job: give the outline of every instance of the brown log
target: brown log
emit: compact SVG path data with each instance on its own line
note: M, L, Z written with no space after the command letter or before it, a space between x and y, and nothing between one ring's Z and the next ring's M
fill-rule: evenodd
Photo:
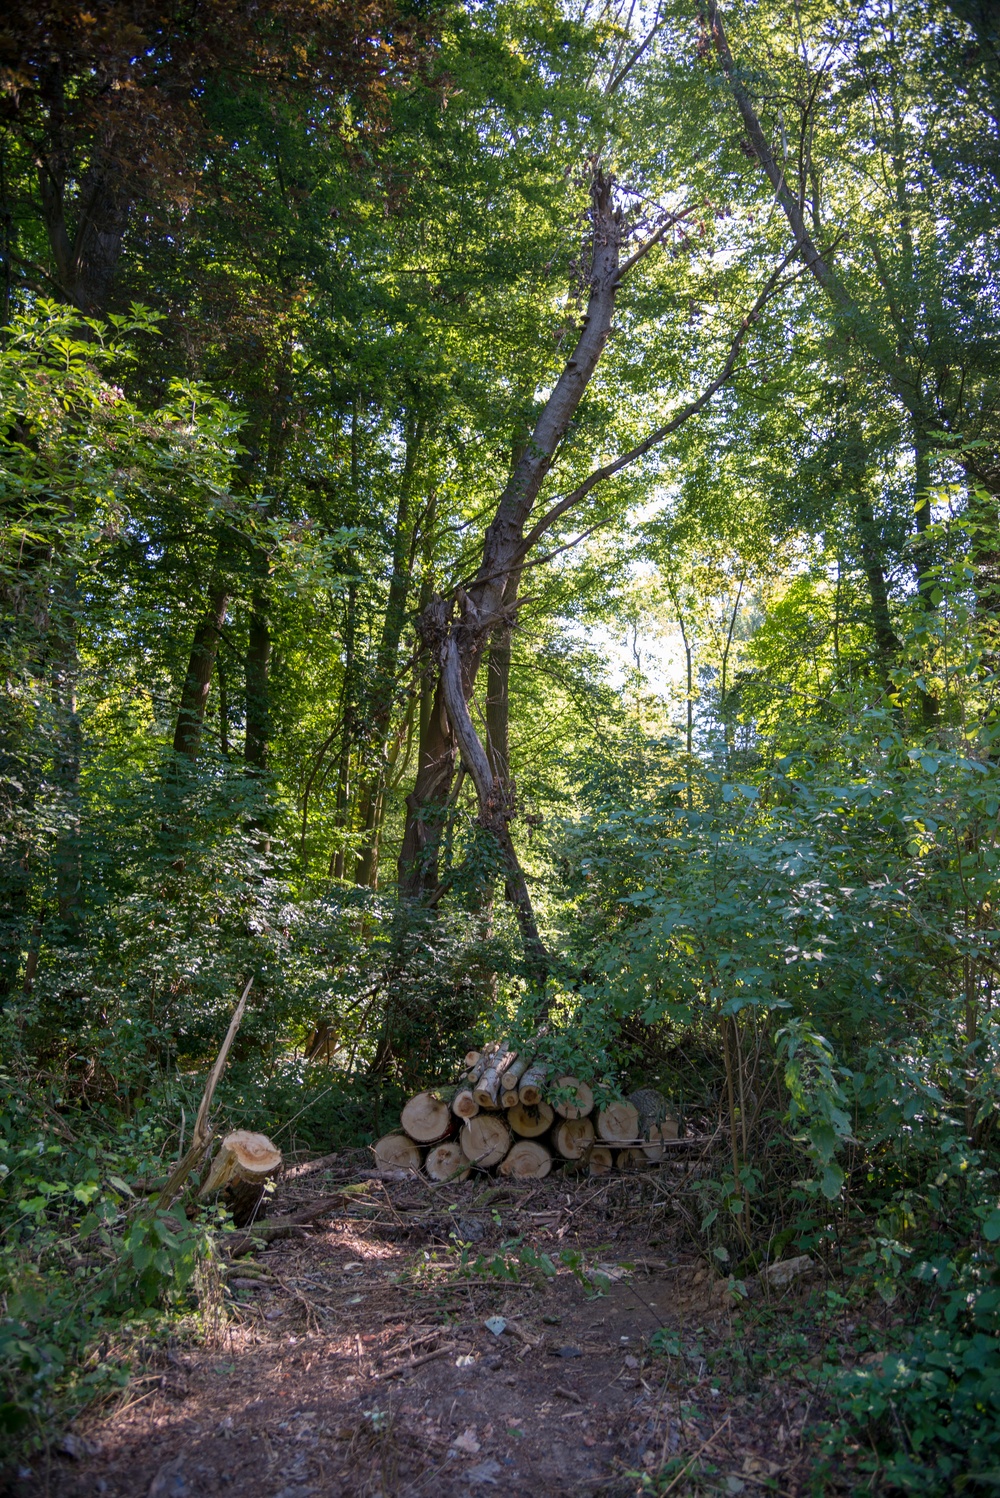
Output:
M470 1088L466 1087L458 1090L454 1096L451 1105L453 1113L461 1119L466 1120L476 1115L479 1111L479 1105L475 1100L474 1094Z
M420 1148L406 1135L401 1133L394 1133L381 1137L373 1147L378 1171L381 1175L391 1171L405 1171L416 1174L420 1171L422 1160Z
M594 1126L588 1117L562 1119L553 1129L552 1138L553 1145L558 1154L569 1160L579 1160L590 1148L594 1142Z
M533 1063L522 1076L519 1088L519 1102L525 1105L533 1106L541 1102L545 1083L549 1068L544 1063Z
M590 1175L595 1176L607 1173L613 1168L613 1158L611 1149L604 1145L595 1145L590 1150L588 1163Z
M587 1083L567 1074L556 1079L552 1092L569 1089L572 1094L569 1100L554 1104L556 1113L566 1120L582 1119L592 1111L594 1104L593 1092Z
M514 1133L520 1137L533 1138L545 1133L552 1123L555 1111L547 1103L541 1102L534 1105L517 1104L507 1110L507 1120Z
M481 1112L466 1123L462 1129L460 1138L463 1151L467 1159L478 1168L487 1169L498 1164L507 1155L511 1142L511 1134L505 1120L497 1114Z
M515 1143L499 1166L499 1175L517 1180L540 1180L549 1174L552 1164L551 1153L546 1146L536 1140L522 1139Z
M437 1182L458 1181L466 1179L470 1171L470 1166L459 1141L450 1141L435 1145L429 1150L425 1160L425 1170L430 1179Z
M292 1236L305 1231L305 1226L319 1216L331 1215L337 1207L343 1204L346 1193L341 1191L336 1196L317 1200L289 1215L264 1224L255 1224L251 1233L225 1238L220 1245L230 1258L239 1258L250 1252L262 1241L266 1243L285 1237Z
M647 1162L645 1154L641 1148L631 1148L619 1151L616 1156L615 1163L618 1169L625 1170L645 1166Z
M224 1190L236 1227L246 1226L262 1214L267 1183L277 1174L282 1162L281 1151L264 1135L237 1129L223 1139L207 1176L197 1195L203 1200Z
M414 1096L403 1107L400 1118L401 1125L406 1134L417 1143L425 1144L436 1143L447 1137L452 1129L452 1114L448 1101L437 1091L425 1091Z
M500 1095L501 1087L500 1077L507 1066L515 1060L515 1053L508 1051L505 1046L489 1064L482 1074L478 1083L474 1089L474 1097L480 1108L497 1109L501 1107Z
M598 1137L605 1142L615 1144L630 1143L639 1137L639 1112L630 1102L619 1101L610 1103L596 1115L596 1132Z

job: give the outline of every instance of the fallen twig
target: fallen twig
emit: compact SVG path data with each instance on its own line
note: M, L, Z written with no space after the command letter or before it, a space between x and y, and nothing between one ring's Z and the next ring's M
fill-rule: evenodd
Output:
M397 1376L457 1350L458 1343L450 1343L414 1359L393 1366L373 1375L375 1379L382 1380Z
M248 1233L235 1236L222 1245L231 1259L244 1256L260 1241L269 1242L279 1238L294 1235L296 1229L303 1227L338 1206L345 1193L339 1192L334 1196L320 1199L283 1218L257 1225Z

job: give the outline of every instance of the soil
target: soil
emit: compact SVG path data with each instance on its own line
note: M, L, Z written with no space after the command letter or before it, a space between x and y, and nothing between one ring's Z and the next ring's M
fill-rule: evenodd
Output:
M368 1159L343 1155L327 1169L285 1180L271 1209L272 1218L349 1185L342 1214L235 1261L203 1292L209 1325L195 1342L155 1350L115 1408L90 1413L49 1460L14 1488L24 1498L189 1498L236 1494L245 1498L534 1498L700 1492L707 1471L713 1492L804 1494L810 1465L808 1409L774 1387L743 1395L711 1366L711 1352L732 1338L732 1309L671 1218L670 1194L637 1177L569 1178L509 1187L483 1177L452 1185L362 1179ZM551 1278L531 1263L513 1268L512 1239L551 1259L558 1272ZM705 1355L669 1356L671 1333Z

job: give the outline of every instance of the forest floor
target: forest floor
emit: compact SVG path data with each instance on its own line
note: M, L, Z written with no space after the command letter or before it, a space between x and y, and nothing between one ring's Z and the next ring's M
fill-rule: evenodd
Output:
M22 1473L12 1492L24 1498L187 1498L230 1493L249 1498L548 1498L647 1493L803 1494L851 1489L850 1477L820 1465L817 1421L834 1418L823 1393L828 1364L854 1361L853 1325L831 1317L827 1282L807 1276L740 1308L696 1255L667 1194L653 1192L641 1177L565 1178L513 1188L481 1178L440 1188L425 1182L363 1180L367 1161L357 1152L281 1185L271 1216L355 1183L340 1215L234 1262L217 1288L218 1325L184 1343L152 1349L115 1407L91 1412L44 1463ZM548 1279L532 1260L547 1254L559 1271ZM499 1335L484 1323L503 1317Z

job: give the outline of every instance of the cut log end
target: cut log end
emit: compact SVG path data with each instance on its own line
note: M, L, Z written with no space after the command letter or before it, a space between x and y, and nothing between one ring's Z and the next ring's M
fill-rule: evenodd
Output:
M519 1088L519 1102L527 1106L535 1106L542 1101L545 1082L548 1072L548 1068L541 1064L533 1064L522 1075Z
M599 1138L608 1143L615 1144L629 1143L639 1137L640 1121L638 1110L628 1101L611 1102L596 1115L596 1131Z
M555 1111L564 1119L573 1120L583 1118L592 1111L594 1104L593 1092L587 1083L567 1074L558 1078L555 1083L554 1091L570 1092L566 1100L554 1103Z
M507 1110L507 1120L514 1133L520 1137L533 1138L544 1134L553 1123L554 1111L551 1106L543 1102L532 1105L520 1103Z
M611 1149L604 1145L595 1145L591 1150L589 1156L589 1173L593 1176L603 1175L611 1171L613 1164L613 1158Z
M567 1160L579 1160L593 1145L595 1137L593 1124L588 1117L564 1119L554 1127L552 1137L553 1143L557 1153Z
M488 1169L502 1161L510 1148L511 1134L504 1118L497 1114L481 1112L467 1122L462 1129L460 1139L462 1149L468 1161L480 1169Z
M434 1091L424 1091L411 1098L403 1107L400 1119L403 1130L414 1142L426 1144L438 1142L448 1135L451 1130L451 1110L447 1101Z
M422 1160L420 1148L404 1134L395 1133L384 1136L373 1145L377 1169L380 1174L403 1171L415 1174L420 1172Z
M479 1105L475 1100L472 1090L468 1088L463 1088L458 1091L452 1101L452 1110L456 1116L464 1120L474 1117L479 1111Z
M425 1162L425 1170L430 1179L437 1182L456 1181L466 1180L471 1168L460 1144L456 1140L436 1145L429 1150Z
M499 1175L515 1180L534 1180L541 1179L548 1175L552 1166L551 1152L542 1144L535 1140L521 1139L514 1144L499 1166Z

